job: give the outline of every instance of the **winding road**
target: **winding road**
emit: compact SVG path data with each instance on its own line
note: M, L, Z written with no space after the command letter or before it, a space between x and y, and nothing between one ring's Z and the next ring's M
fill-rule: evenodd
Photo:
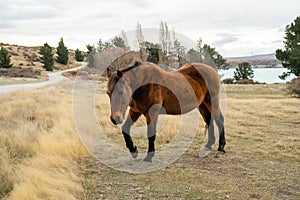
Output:
M35 89L43 87L49 85L54 84L67 79L67 78L62 75L63 72L76 70L81 68L85 65L83 63L83 65L79 67L57 72L48 73L49 80L41 82L31 83L20 84L6 85L0 86L0 94L3 94L11 92L18 90L22 90Z

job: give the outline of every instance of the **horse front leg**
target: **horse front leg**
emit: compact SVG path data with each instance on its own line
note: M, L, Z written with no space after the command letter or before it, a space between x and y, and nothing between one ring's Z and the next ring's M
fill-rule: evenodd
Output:
M154 157L155 153L155 146L156 132L156 128L158 117L158 116L161 106L157 105L152 106L148 113L145 115L147 122L147 128L148 144L148 148L147 155L144 159L144 161L148 162L152 162L152 158Z
M141 113L135 112L131 109L129 110L129 114L126 120L122 126L122 132L126 145L126 146L129 150L133 158L136 158L138 156L138 152L137 148L133 143L132 139L130 135L130 129L132 125L136 122L139 117L140 117Z

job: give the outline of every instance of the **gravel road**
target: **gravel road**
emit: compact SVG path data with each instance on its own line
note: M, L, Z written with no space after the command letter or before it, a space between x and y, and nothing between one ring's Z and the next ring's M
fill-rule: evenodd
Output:
M49 80L41 82L20 84L6 85L0 86L0 93L4 94L7 93L18 90L22 90L35 89L43 87L49 85L60 82L61 81L67 79L66 77L62 76L62 74L63 72L76 70L84 66L82 64L82 66L75 68L70 69L58 72L56 72L48 73Z

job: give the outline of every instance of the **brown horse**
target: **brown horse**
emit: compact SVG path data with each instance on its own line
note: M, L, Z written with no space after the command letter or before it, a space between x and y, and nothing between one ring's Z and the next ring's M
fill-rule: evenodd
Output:
M108 82L107 87L107 93L110 97L111 109L111 120L114 125L122 124L128 106L130 107L128 116L122 127L122 133L127 146L133 158L137 158L138 152L137 148L133 143L130 133L130 128L142 114L146 117L147 125L148 147L148 152L144 161L151 161L155 151L156 126L159 114L168 114L177 115L186 113L198 108L208 128L208 141L204 148L207 152L206 156L215 142L214 127L214 119L219 129L219 140L218 153L225 153L224 147L225 145L224 118L221 112L219 104L220 96L220 79L218 73L211 67L207 65L197 63L187 64L174 72L166 72L156 65L148 62L136 62L131 66L114 71L107 69Z

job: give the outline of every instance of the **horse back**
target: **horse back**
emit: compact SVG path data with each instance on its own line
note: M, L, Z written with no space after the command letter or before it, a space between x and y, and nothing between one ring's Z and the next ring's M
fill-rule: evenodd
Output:
M216 70L210 66L205 64L199 63L190 63L192 64L187 64L178 69L177 71L183 75L187 77L189 77L201 84L207 86L210 92L211 93L215 91L215 92L219 92L220 84L220 77Z

